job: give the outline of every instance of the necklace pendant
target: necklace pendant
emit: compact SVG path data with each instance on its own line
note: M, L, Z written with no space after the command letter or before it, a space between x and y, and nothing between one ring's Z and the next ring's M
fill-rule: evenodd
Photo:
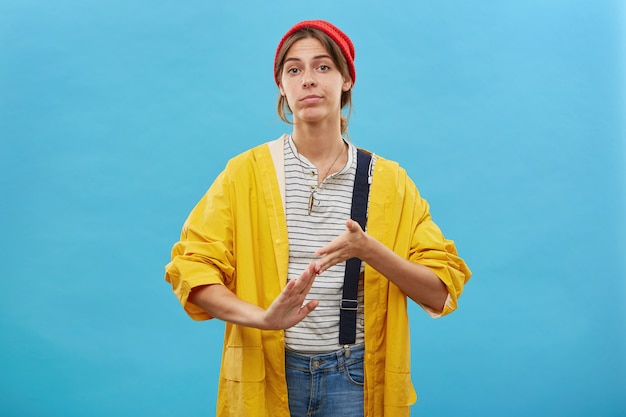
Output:
M310 215L312 210L315 199L314 196L314 191L312 191L309 197L308 204L308 215Z

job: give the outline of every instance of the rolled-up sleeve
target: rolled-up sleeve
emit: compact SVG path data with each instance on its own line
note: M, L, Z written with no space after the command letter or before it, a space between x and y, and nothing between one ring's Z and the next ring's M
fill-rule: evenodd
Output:
M454 241L445 238L439 227L433 222L429 209L428 203L418 195L418 203L415 210L418 210L411 248L410 260L421 264L431 269L445 285L448 291L448 295L442 313L436 313L426 307L422 306L432 317L436 318L450 313L457 308L458 299L463 291L465 283L471 278L471 272L463 259L459 257Z
M165 268L165 280L170 283L175 294L188 315L195 320L205 320L213 318L199 307L188 301L189 295L194 288L206 285L217 284L229 286L233 281L235 266L235 258L233 254L233 243L232 212L230 208L227 176L223 172L217 178L205 195L192 210L183 227L179 241L173 247L170 261Z

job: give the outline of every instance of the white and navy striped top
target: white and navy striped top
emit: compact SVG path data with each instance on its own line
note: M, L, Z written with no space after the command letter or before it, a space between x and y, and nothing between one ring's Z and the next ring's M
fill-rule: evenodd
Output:
M314 258L314 252L327 244L346 230L345 221L350 218L352 195L356 170L357 148L349 142L348 162L340 171L331 175L316 189L318 182L318 172L314 165L303 156L299 154L290 135L285 141L285 202L289 244L289 279L298 278ZM296 351L308 353L330 352L337 349L339 330L339 309L342 293L345 269L345 261L330 268L317 276L306 301L315 299L320 301L319 306L297 325L285 331L285 341L288 348ZM363 282L361 278L358 293L359 307L357 319L357 344L364 342L363 303ZM310 216L308 212L309 200L312 191L316 193Z

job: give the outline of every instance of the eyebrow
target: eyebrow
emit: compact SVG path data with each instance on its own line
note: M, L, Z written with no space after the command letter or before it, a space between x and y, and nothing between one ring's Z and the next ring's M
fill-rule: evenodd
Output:
M313 57L313 60L328 59L330 59L332 62L332 57L329 55L318 55ZM299 58L295 57L289 57L291 58L286 58L284 62L293 61L303 61Z

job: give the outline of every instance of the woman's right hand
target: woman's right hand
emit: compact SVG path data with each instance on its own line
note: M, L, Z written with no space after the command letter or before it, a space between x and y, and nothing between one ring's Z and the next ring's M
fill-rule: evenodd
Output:
M312 300L304 304L306 298L319 271L315 263L311 262L305 271L301 274L299 278L290 280L278 296L266 310L262 320L263 322L262 328L276 330L286 329L292 327L301 321L320 304L318 300Z
M194 288L189 297L189 301L203 309L213 317L238 325L266 330L281 330L289 328L300 322L319 305L319 301L313 300L303 304L313 284L315 277L320 273L319 268L313 261L298 278L290 280L278 296L266 310L258 306L242 300L235 294L223 285L215 284Z

